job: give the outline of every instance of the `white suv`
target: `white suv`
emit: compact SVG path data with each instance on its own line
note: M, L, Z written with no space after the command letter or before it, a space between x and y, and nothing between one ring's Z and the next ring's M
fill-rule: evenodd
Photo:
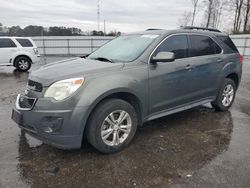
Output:
M14 66L15 67L20 71L27 71L31 68L31 64L40 60L40 56L36 45L31 38L23 37L0 37L0 65Z

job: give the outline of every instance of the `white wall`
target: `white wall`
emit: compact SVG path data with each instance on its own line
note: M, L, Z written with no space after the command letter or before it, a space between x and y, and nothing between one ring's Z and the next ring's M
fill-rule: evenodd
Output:
M98 48L107 42L113 39L115 37L108 37L88 36L61 36L63 37L55 36L47 36L45 37L32 37L32 38L38 47L39 53L43 55L85 55L90 53Z
M44 37L32 37L32 38L37 45L38 47L39 53L43 55L85 55L90 53L109 41L113 39L115 37L91 36L64 36L60 37L56 36L48 36ZM230 36L242 55L249 56L250 58L250 35L232 35Z
M245 56L250 56L250 34L246 35L232 35L230 36L233 41L237 47L240 53Z

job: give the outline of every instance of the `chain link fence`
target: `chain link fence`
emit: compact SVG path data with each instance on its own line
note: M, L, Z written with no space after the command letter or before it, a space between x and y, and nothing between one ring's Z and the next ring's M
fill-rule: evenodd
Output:
M244 55L244 56L249 58L250 56L250 35L232 35L230 36L233 41L237 47L240 53L240 54Z
M84 55L88 54L92 52L106 43L113 39L114 39L114 37L102 36L71 36L69 37L65 36L59 37L55 36L51 36L49 37L32 37L32 38L38 47L39 52L41 55L45 55L69 56ZM232 35L230 36L239 50L239 52L243 55L247 57L250 57L250 35Z
M115 37L108 37L88 36L82 36L62 37L52 36L50 37L32 37L38 48L40 54L46 56L46 55L67 56L85 55L90 53L97 49L106 43L114 38Z

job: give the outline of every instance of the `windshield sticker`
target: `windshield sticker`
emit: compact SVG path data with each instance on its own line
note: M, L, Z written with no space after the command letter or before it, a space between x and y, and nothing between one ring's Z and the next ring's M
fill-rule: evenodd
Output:
M151 38L154 39L158 37L160 35L142 35L141 37L147 38Z

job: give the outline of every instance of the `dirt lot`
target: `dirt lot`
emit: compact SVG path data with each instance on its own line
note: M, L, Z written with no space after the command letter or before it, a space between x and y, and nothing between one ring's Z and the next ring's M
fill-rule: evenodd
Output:
M244 63L244 72L242 82L235 101L234 105L229 112L216 112L208 105L203 106L153 121L146 123L144 127L139 129L134 140L130 146L122 152L111 155L103 155L99 153L86 143L81 150L71 151L62 151L43 144L22 132L11 119L11 110L15 102L16 95L25 89L28 73L19 73L11 67L0 67L0 188L5 187L86 187L202 187L250 187L250 63L247 59ZM47 58L46 63L56 60L61 58ZM34 65L33 69L40 67L44 62Z

